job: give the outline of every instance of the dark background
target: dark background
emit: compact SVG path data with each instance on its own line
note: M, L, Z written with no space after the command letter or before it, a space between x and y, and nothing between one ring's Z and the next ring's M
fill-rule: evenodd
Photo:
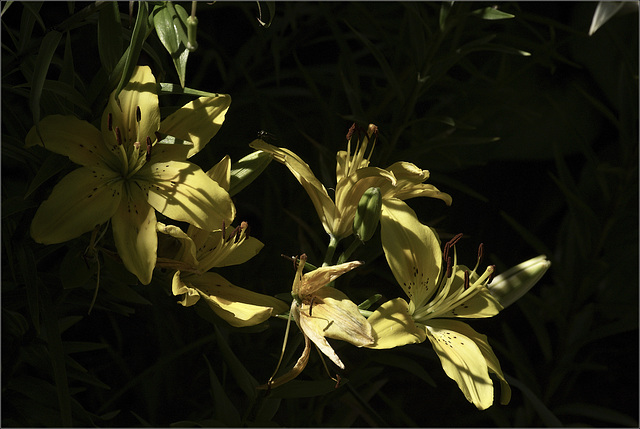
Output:
M353 122L378 125L381 135L371 163L383 167L403 159L431 171L429 182L453 196L452 207L431 199L408 200L421 220L436 227L444 240L461 231L466 237L457 245L459 260L473 267L479 243L484 243L485 264L495 264L500 271L544 252L552 262L551 269L528 295L492 319L470 321L473 328L487 335L513 388L512 404L478 412L445 375L428 343L384 351L364 350L333 343L346 365L343 387L332 389L317 354L285 394L248 396L237 376L237 361L261 384L272 374L280 352L285 322L275 319L262 326L239 331L214 318L206 307L182 308L170 293L170 273L157 272L150 286L141 286L116 268L103 278L93 313L85 314L95 290L95 276L69 287L68 267L78 267L89 238L49 247L34 244L27 233L31 217L53 186L73 165L61 156L62 169L24 198L49 153L23 150L22 141L33 124L27 89L42 35L87 5L45 1L38 13L44 25L23 34L30 20L24 4L14 3L3 16L2 159L2 426L60 426L60 394L70 399L74 426L254 425L259 426L638 426L638 11L614 17L592 36L587 34L597 2L505 2L497 5L516 18L488 22L468 13L492 3L453 3L445 33L437 23L443 3L351 2L277 2L271 27L259 26L257 3L198 3L198 50L188 56L187 87L230 94L233 101L220 133L192 160L206 170L227 153L234 161L251 152L248 143L263 129L275 136L272 144L287 147L305 159L328 189L335 185L335 152L345 148L345 134ZM267 294L289 294L293 272L290 263L279 256L306 253L320 263L327 241L309 198L287 169L274 161L259 179L235 197L238 221L247 220L265 248L249 263L220 270L233 283ZM357 303L380 291L388 299L400 294L386 265L376 236L353 256L367 265L345 277L344 290ZM83 96L101 66L97 51L96 18L91 16L68 32L76 76L73 84ZM171 62L152 32L140 61L151 65L159 82L179 82ZM42 102L42 115L57 112L61 101L50 93ZM65 36L47 78L58 79ZM103 105L88 112L69 111L91 122L100 116ZM298 358L300 337L289 343L289 361ZM124 29L128 28L128 3L120 4ZM421 89L415 84L419 70L430 75ZM56 378L55 366L65 364L67 380ZM31 39L20 52L11 36ZM511 50L526 50L531 56L516 55ZM61 346L62 362L52 357Z

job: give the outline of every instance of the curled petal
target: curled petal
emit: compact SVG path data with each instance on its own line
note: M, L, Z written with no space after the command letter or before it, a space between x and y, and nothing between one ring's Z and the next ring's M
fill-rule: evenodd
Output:
M409 314L407 302L401 298L395 298L384 303L369 316L368 321L371 325L375 342L367 347L377 349L387 349L404 345L423 342L426 338L425 328L416 325Z
M322 287L338 278L343 274L356 268L364 263L360 261L352 261L337 265L320 267L310 272L304 274L299 282L294 282L293 293L300 296L306 296L310 295Z
M114 240L119 255L127 269L137 276L141 283L150 284L157 257L157 235L155 210L147 202L143 191L135 185L130 186L128 198L126 194L112 219Z
M188 158L199 152L211 139L219 130L224 122L226 113L231 103L231 97L228 95L220 95L217 97L201 97L186 104L178 110L164 119L160 125L160 133L170 135L182 140L192 142L193 146L188 153Z
M235 215L235 208L227 192L195 165L188 162L169 162L163 163L155 163L150 165L148 174L143 175L148 182L148 201L153 207L164 215L175 220L187 222L207 231L212 231L220 227L223 222L230 224Z
M89 123L73 116L51 115L45 117L39 124L42 142L34 127L30 130L25 141L27 147L35 145L44 145L47 150L63 155L68 156L70 160L77 164L89 167L100 167L105 169L116 165L117 159L105 144L99 130Z
M266 390L271 388L275 388L284 384L294 379L303 371L307 364L309 359L311 348L311 342L309 338L305 335L305 347L300 357L296 363L291 370L279 377L273 380L269 383L263 385L257 386L257 389Z
M440 360L446 374L456 382L468 401L474 404L478 409L483 410L491 406L494 400L494 392L493 383L489 375L487 362L478 344L487 344L486 336L479 334L463 322L445 319L431 320L427 326L427 336Z
M182 300L178 301L181 304L186 307L192 306L198 302L200 298L200 295L197 290L192 287L190 287L183 282L181 278L181 271L176 271L173 278L172 283L172 291L175 296L183 295Z
M316 316L312 317L308 315L308 307L304 313L303 313L298 306L294 311L294 316L296 316L296 321L306 337L307 337L317 346L319 350L336 364L339 368L344 369L345 367L343 363L327 340L324 334L324 329L328 326L329 320L321 319Z
M184 262L193 267L197 267L198 263L196 255L196 247L194 242L190 236L185 233L178 227L174 225L166 225L157 221L156 227L159 232L169 235L178 240L182 244L176 256L177 260Z
M215 272L207 272L199 275L182 276L182 282L189 287L195 289L201 298L205 300L216 314L233 326L238 327L252 326L261 323L270 317L284 312L289 308L286 303L276 298L248 290L234 285Z
M93 229L97 226L109 220L116 211L122 198L123 182L111 171L98 168L83 167L69 173L55 186L51 195L39 206L31 225L31 235L35 241L45 244L52 244L67 241Z
M287 166L308 194L325 229L328 234L332 234L332 227L334 223L335 211L335 205L333 201L329 196L324 186L315 176L309 166L299 157L294 153L286 149L273 146L261 140L254 140L250 145L252 148L272 154L275 160Z

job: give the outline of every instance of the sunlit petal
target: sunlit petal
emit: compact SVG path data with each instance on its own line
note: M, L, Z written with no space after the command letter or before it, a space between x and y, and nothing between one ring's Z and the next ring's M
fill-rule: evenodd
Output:
M231 103L231 97L228 95L220 95L217 97L201 97L188 103L164 119L160 125L160 133L173 136L179 139L188 141L193 143L193 147L188 154L188 158L199 152L211 139L219 130L224 122L226 113Z
M332 287L323 287L314 294L313 304L303 304L301 310L301 314L311 314L313 318L320 320L324 320L326 326L323 330L323 335L326 337L344 341L359 347L371 345L374 341L371 326L365 317L361 315L356 305L342 292Z
M352 261L337 265L320 267L303 275L301 281L296 286L294 282L293 293L299 295L310 295L328 283L333 281L343 274L356 268L364 263L360 261Z
M317 346L319 350L333 361L339 368L344 369L345 367L333 348L328 342L325 336L324 330L325 330L329 321L315 317L309 316L308 312L303 312L296 308L299 312L297 320L298 324L306 337L307 337Z
M129 189L128 198L126 194L112 219L114 240L119 255L127 269L137 276L141 283L150 284L157 257L157 235L155 210L147 202L143 191L134 184Z
M199 275L182 276L182 281L193 289L197 290L200 295L219 316L233 326L239 327L256 325L275 315L284 313L289 307L285 302L273 297L248 290L234 285L218 274L213 272L207 272Z
M122 198L122 192L123 182L111 171L98 168L83 167L73 171L67 175L55 186L51 195L39 206L31 225L31 235L35 241L46 244L60 243L75 238L86 232L93 230L96 226L108 221L116 211Z
M414 211L405 203L396 199L385 199L383 202L380 222L383 249L389 265L397 281L402 287L409 298L414 302L416 307L422 306L435 292L437 279L441 266L442 254L438 237L431 228L420 223Z
M416 325L409 314L407 302L401 298L395 298L384 303L369 316L368 321L371 325L375 342L368 348L381 349L386 349L404 345L423 342L426 337L425 329Z
M156 140L155 133L160 127L160 115L156 80L148 66L137 66L130 80L120 93L118 102L115 98L115 92L111 93L108 104L103 114L101 122L101 128L104 139L111 146L116 144L115 135L113 131L109 130L109 116L111 116L111 126L113 130L118 127L122 134L123 144L130 145L137 141L144 144L148 136L152 142ZM138 110L140 114L140 120L138 123Z
M141 173L141 176L148 180L149 204L164 215L172 219L190 223L202 229L210 231L219 228L223 221L230 224L235 215L235 208L228 193L194 164L186 162L168 162L151 164L149 168L149 174Z
M225 155L219 162L206 172L206 174L220 185L224 190L229 191L230 182L231 164L231 160L229 155Z
M194 288L189 286L182 281L180 271L176 271L173 277L172 284L172 291L175 296L183 296L179 303L186 307L194 305L200 300L200 293Z
M479 334L464 323L455 320L438 319L429 322L427 326L427 336L440 360L446 374L456 382L468 401L474 404L479 409L483 410L491 406L494 400L494 392L493 383L489 375L487 364L482 352L477 344L476 340L486 341L486 336Z

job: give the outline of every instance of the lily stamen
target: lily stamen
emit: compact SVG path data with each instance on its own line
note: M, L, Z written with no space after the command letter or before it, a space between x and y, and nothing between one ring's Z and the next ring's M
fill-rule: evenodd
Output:
M107 126L109 131L112 131L112 115L110 112L107 116Z
M146 141L146 161L149 162L151 157L152 142L151 141L150 137L147 136Z

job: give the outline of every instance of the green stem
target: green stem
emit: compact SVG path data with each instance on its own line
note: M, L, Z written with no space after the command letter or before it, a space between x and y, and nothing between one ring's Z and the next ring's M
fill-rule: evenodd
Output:
M355 237L353 241L350 245L339 257L336 263L336 264L340 264L345 262L358 247L364 243L356 237Z
M341 239L337 238L330 234L330 241L328 245L327 250L324 261L322 266L327 266L331 264L331 261L336 250L338 244L340 240Z

